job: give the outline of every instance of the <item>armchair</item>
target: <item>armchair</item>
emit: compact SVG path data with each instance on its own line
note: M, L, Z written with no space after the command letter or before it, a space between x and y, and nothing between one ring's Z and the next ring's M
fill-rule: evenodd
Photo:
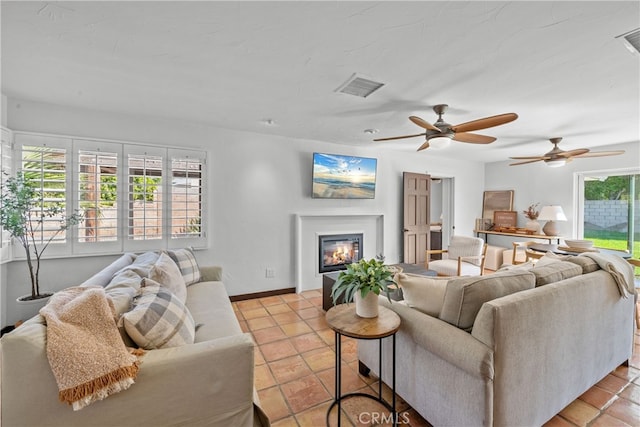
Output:
M425 268L436 271L439 276L461 276L466 275L475 276L484 274L484 267L487 248L487 244L480 238L461 236L453 236L447 249L441 250L427 250L425 258ZM431 254L447 254L442 260L429 261Z
M513 265L521 264L529 261L532 259L540 259L545 254L543 253L534 251L528 248L532 245L537 243L533 241L528 241L526 242L513 242L512 261L511 259ZM519 259L518 254L524 252L525 259L522 261ZM523 249L520 251L517 249Z

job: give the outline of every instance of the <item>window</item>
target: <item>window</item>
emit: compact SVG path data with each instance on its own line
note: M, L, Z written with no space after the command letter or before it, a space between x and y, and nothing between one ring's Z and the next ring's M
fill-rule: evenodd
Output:
M92 243L118 241L118 155L116 151L95 150L78 150L78 181L77 185L78 191L78 208L83 212L85 220L78 228L78 242Z
M20 132L16 134L16 151L19 155L19 166L37 185L44 198L38 214L46 213L49 206L56 204L63 207L68 215L77 209L85 218L78 226L59 234L48 251L54 255L68 253L111 253L186 246L201 247L206 246L203 218L204 205L203 201L206 157L205 152L128 143L66 138ZM59 223L61 215L46 218L39 239L46 239ZM3 145L3 157L6 149Z
M11 175L12 171L12 157L11 134L9 130L2 128L1 130L0 153L0 183L4 183L5 178ZM9 259L9 249L10 237L9 233L0 229L0 261L4 261Z
M22 172L35 186L41 196L30 215L41 218L34 233L34 238L38 244L44 244L51 239L51 246L48 252L52 251L56 254L66 253L70 252L70 246L58 244L67 243L69 231L58 232L63 217L67 214L68 202L70 184L68 174L69 166L68 152L69 146L68 141L62 141L54 139L50 141L44 141L40 136L29 140L20 139L21 141L19 161Z
M580 191L581 217L579 223L579 235L586 239L593 240L596 247L631 252L635 258L640 257L640 173L636 171L604 171L586 173L579 175Z
M203 237L202 218L203 206L202 177L204 164L206 160L201 153L193 152L180 152L170 151L171 169L171 230L171 238L174 242L173 246L186 246L185 243L195 239L195 241Z
M134 240L146 240L161 239L163 235L163 160L162 156L142 155L130 155L128 157L128 234L128 238Z

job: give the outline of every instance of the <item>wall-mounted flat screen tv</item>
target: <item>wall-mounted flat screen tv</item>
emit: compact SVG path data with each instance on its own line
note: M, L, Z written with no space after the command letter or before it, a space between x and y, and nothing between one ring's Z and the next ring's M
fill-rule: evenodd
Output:
M312 198L345 199L371 199L375 197L377 159L333 154L313 153L313 179Z

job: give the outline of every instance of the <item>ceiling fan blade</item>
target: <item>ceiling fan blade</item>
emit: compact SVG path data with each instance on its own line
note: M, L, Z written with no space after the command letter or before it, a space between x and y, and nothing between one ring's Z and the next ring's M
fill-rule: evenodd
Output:
M517 119L518 115L514 113L504 113L506 114L497 115L464 123L452 126L451 127L452 130L457 133L460 132L465 132L479 130L497 126L500 125L505 124Z
M372 140L375 141L384 141L401 139L408 138L416 137L420 136L424 136L427 134L425 133L421 133L419 134L408 135L393 137L383 138L379 138Z
M542 158L537 158L539 159L523 161L521 162L511 163L509 166L521 165L531 163L546 160Z
M564 151L566 152L557 153L558 156L568 158L583 155L589 153L590 149L574 149L576 150Z
M425 141L417 150L417 151L421 151L425 149L429 148L429 145L430 146L428 141Z
M416 116L410 116L409 119L415 124L426 129L438 132L442 132L441 130L430 123Z
M610 156L623 154L626 151L622 150L614 150L612 151L588 152L588 153L573 156L573 157L580 158L597 157Z
M456 132L452 139L461 142L479 144L488 144L496 141L496 138L488 136L476 134L461 132Z
M510 159L521 160L548 160L552 158L549 156L517 156L515 157L510 157Z

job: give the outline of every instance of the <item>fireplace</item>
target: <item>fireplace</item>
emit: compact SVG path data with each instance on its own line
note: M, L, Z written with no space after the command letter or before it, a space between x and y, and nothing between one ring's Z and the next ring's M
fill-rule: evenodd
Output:
M318 237L319 245L319 273L323 273L342 270L346 269L346 265L359 261L362 255L363 241L363 234L338 234L336 235L322 235Z

